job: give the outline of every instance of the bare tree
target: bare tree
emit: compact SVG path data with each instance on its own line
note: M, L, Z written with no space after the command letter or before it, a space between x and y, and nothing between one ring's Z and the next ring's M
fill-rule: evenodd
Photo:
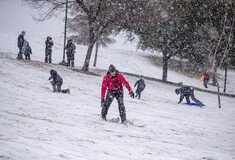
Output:
M82 45L89 45L89 32L87 29L88 24L87 23L86 18L82 15L80 15L80 16L72 18L69 19L68 27L70 32L74 34L69 38L71 39L76 43ZM115 35L119 32L114 32L115 28L110 26L110 27L106 29L96 42L95 49L95 56L93 66L96 67L97 60L98 56L98 49L100 46L105 47L106 47L111 44L116 42L114 38L110 36Z
M70 14L75 17L79 17L82 15L86 18L89 37L89 43L88 48L82 70L86 73L89 69L90 59L94 45L99 38L110 26L117 25L119 21L123 21L133 9L131 4L134 4L140 8L142 7L137 5L143 5L146 2L143 0L136 1L128 0L90 0L70 0L69 3ZM41 13L38 20L45 20L50 17L61 11L65 4L65 1L57 0L23 0L35 9L36 9Z

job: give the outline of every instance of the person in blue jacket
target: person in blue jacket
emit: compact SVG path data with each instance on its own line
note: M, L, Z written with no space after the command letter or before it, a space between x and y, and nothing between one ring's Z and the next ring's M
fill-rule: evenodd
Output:
M24 53L25 57L25 60L30 60L30 54L32 54L32 50L30 46L29 47L29 42L25 42L27 43L25 49Z

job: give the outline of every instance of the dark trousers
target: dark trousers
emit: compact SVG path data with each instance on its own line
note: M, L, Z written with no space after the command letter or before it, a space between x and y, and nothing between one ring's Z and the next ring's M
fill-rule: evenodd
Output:
M112 93L108 92L106 96L105 103L105 104L101 111L101 115L106 117L106 116L108 112L108 110L114 98L116 98L117 99L119 112L122 122L126 120L126 113L124 104L123 99L123 93Z
M189 97L191 96L191 98L195 103L200 104L201 102L197 99L195 98L194 94L194 90L191 90L187 96L186 95L186 99L187 103L190 103Z
M204 80L203 83L205 88L208 88L207 83L208 85L208 80Z
M68 52L67 53L67 65L73 67L74 67L74 53Z
M68 89L64 90L61 90L61 85L62 87L63 82L59 82L55 83L54 81L49 82L51 83L53 88L53 92L57 92L68 93Z
M182 101L184 98L185 97L188 105L189 104L191 103L189 98L191 97L191 98L195 103L200 104L202 103L197 99L195 98L194 94L194 90L191 90L191 91L184 95L181 95L180 98L179 103L182 102Z
M17 59L23 59L22 53L23 55L22 51L22 47L19 47L19 52L17 56Z
M30 60L30 54L25 54L25 60Z
M138 99L142 98L141 97L141 92L144 90L137 88L135 92L136 94L135 98L136 97L138 96Z
M48 63L48 59L50 64L52 61L51 54L52 56L52 50L49 49L45 51L45 63Z

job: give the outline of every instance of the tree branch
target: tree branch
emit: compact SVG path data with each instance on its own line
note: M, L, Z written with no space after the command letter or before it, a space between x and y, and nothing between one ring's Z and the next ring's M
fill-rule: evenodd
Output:
M88 16L90 14L88 9L85 5L83 1L84 0L76 0L76 1L79 5L84 11Z

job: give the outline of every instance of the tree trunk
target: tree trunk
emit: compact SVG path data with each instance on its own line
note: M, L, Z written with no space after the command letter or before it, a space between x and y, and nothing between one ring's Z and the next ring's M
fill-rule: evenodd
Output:
M93 26L93 22L91 17L89 20L89 44L86 56L82 70L82 71L87 72L88 72L89 68L89 65L92 52L94 45L96 41L95 40L95 36Z
M96 49L94 62L93 66L96 67L97 60L98 52L98 40L96 43Z
M216 79L217 72L217 67L216 60L215 58L213 65L213 69L212 82L212 86L217 86L217 77Z
M180 57L179 66L180 70L183 71L184 71L183 59L181 58Z
M224 91L222 92L226 93L226 89L227 75L227 62L225 62L225 74L224 87Z
M163 55L163 70L162 81L166 82L167 81L167 77L168 65L168 60L169 58L168 57Z
M217 88L218 102L219 108L221 108L220 94L219 88L219 84L217 80L217 75L216 73L215 77L217 84Z
M89 71L89 65L92 52L94 44L95 43L91 43L88 48L85 60L82 70L82 71L87 72Z

